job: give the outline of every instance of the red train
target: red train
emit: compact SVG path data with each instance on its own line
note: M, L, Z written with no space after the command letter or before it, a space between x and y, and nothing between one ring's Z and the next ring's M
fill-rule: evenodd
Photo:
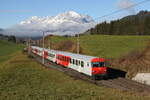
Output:
M55 63L61 65L65 67L70 68L86 75L93 77L95 79L96 79L100 77L107 77L108 75L108 69L107 65L108 60L103 58L101 58L90 56L85 55L77 54L66 52L59 51L55 50L44 49L36 46L31 46L31 49L33 53L40 56L45 58L46 59Z

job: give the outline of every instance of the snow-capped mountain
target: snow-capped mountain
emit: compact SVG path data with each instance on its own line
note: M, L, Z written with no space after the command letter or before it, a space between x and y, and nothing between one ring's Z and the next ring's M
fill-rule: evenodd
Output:
M7 33L11 32L10 31L14 33L14 35L21 36L37 36L42 35L42 31L46 32L46 34L61 35L72 35L80 33L85 31L90 28L94 26L94 21L91 16L83 15L79 14L73 11L68 11L70 12L67 12L60 14L56 16L52 16L42 17L34 16L24 21L22 21L17 25L7 30Z

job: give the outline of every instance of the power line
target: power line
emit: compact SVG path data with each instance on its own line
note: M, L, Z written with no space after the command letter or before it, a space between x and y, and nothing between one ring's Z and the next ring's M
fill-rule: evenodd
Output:
M139 2L130 6L120 9L105 15L95 18L94 20L98 20L98 19L110 16L114 14L125 10L136 6L140 5L149 1L150 1L150 0L145 0L140 2Z

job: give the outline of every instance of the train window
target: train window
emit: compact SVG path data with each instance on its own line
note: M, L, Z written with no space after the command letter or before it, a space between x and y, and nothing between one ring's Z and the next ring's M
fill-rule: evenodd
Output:
M81 61L81 67L84 67L84 63L85 62Z
M78 60L76 60L76 65L78 65Z
M80 64L80 59L78 62L79 66Z
M89 66L89 63L87 63L87 66Z
M63 55L63 61L66 61L66 59Z
M55 55L50 53L49 52L48 56L53 58Z
M67 57L66 59L67 63L69 60Z
M72 63L72 59L70 57L70 63Z
M64 58L64 61L66 61L66 57L62 57Z
M66 63L68 59L66 56L65 59Z
M73 64L75 64L75 60L73 58Z
M64 61L64 57L62 56L60 56L62 61L63 59Z

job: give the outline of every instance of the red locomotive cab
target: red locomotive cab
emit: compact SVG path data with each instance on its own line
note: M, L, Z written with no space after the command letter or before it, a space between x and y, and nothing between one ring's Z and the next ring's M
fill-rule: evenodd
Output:
M95 76L105 76L107 73L107 67L105 61L105 59L101 58L96 58L91 61L92 69L92 75Z

